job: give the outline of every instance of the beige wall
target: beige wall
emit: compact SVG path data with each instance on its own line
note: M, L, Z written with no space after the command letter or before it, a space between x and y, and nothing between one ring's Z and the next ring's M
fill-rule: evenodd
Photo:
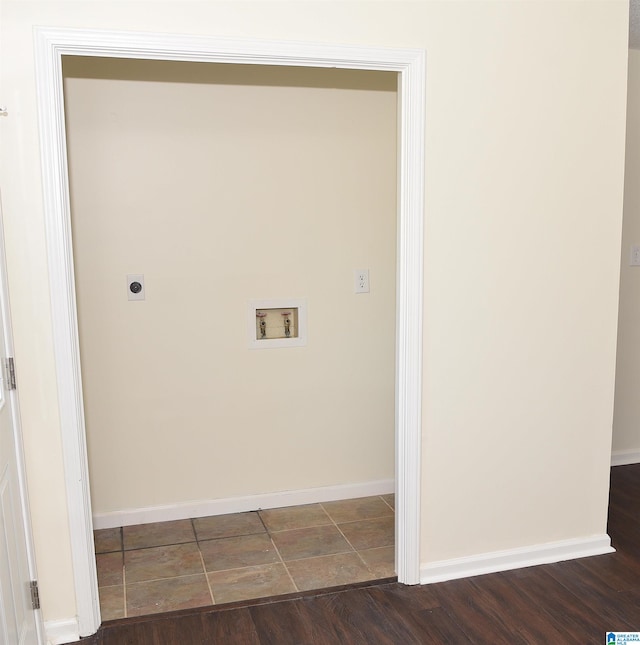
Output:
M71 59L65 66L65 92L72 201L72 219L93 511L98 514L159 505L394 479L394 406L397 75L339 70L244 67L161 62ZM306 298L309 341L305 347L258 350L249 349L246 306L249 299ZM143 272L147 294L145 302L127 301L125 275ZM354 295L354 269L370 268L371 293Z
M640 50L629 50L627 128L624 206L620 290L620 300L613 437L612 447L614 459L626 459L637 460L640 453L640 399L638 385L640 381L640 267L630 266L630 246L640 244L640 186L638 179L640 172L640 65Z
M6 2L2 3L2 87L13 116L1 124L3 192L22 409L45 619L72 617L74 610L50 323L35 106L32 30L34 25L128 29L421 48L427 49L427 92L423 463L421 559L422 563L598 534L605 532L612 419L623 183L628 5L625 1L527 2L204 2L188 3L50 2Z

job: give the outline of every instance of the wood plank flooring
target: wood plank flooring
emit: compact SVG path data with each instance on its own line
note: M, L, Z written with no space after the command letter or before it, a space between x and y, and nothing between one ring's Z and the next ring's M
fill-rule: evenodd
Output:
M408 587L389 580L318 592L307 592L267 599L104 623L96 635L82 640L81 645L343 645L384 645L446 643L457 644L497 645L559 643L566 645L603 644L606 631L640 631L640 464L612 468L609 519L609 532L617 553L424 586Z

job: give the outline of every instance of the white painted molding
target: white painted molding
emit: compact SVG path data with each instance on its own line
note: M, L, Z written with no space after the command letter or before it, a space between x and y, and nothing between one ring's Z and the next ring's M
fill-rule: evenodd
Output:
M425 175L425 106L426 56L424 51L406 54L412 60L405 65L400 75L399 90L399 112L400 116L398 186L398 241L396 333L396 535L396 570L399 582L406 584L418 584L420 579L421 449L422 444L423 290L424 183Z
M93 517L94 529L101 529L155 522L168 521L283 507L389 494L394 492L394 479L362 483L313 488L220 499L195 501L187 503L130 509L106 513L96 513Z
M635 464L640 463L640 451L636 450L625 450L621 451L616 451L612 452L611 461L611 466L615 466Z
M80 640L78 622L76 618L58 620L45 622L45 632L47 641L47 645L61 645L74 642Z
M610 537L605 534L587 538L567 540L508 550L487 553L431 563L421 567L421 584L427 584L538 565L615 552L611 544Z
M79 347L72 248L62 74L62 55L64 48L54 35L36 31L36 84L41 146L41 166L50 287L51 297L51 309L57 378L58 399L67 499L79 635L88 636L96 631L101 623L93 537ZM63 39L61 32L57 37Z
M100 621L93 541L72 251L62 72L62 56L85 56L226 63L278 65L393 71L399 74L398 235L396 369L396 556L399 581L409 584L419 583L421 416L424 185L425 51L414 49L396 49L294 42L239 40L197 36L35 27L37 105L40 131L44 213L46 228L52 319L65 476L79 630L82 637L97 631Z

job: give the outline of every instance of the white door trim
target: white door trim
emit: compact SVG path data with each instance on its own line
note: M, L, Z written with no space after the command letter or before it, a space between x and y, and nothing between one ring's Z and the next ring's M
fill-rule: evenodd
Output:
M257 64L393 71L399 73L399 115L397 313L396 350L396 550L398 581L408 584L419 584L420 495L422 367L424 169L425 51L274 41L235 40L183 35L45 28L35 28L37 100L40 130L43 187L58 395L78 618L81 637L94 633L101 622L93 547L92 522L87 460L71 233L62 71L62 57L69 55L246 64Z

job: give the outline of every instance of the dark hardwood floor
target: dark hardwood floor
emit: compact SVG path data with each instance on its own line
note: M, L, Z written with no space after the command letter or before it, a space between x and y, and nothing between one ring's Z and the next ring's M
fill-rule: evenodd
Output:
M210 644L257 645L379 645L447 643L488 645L503 644L604 644L606 631L640 631L640 465L612 467L609 520L609 532L617 553L424 586L409 587L391 581L249 602L104 623L96 635L80 641L82 645L198 645Z

